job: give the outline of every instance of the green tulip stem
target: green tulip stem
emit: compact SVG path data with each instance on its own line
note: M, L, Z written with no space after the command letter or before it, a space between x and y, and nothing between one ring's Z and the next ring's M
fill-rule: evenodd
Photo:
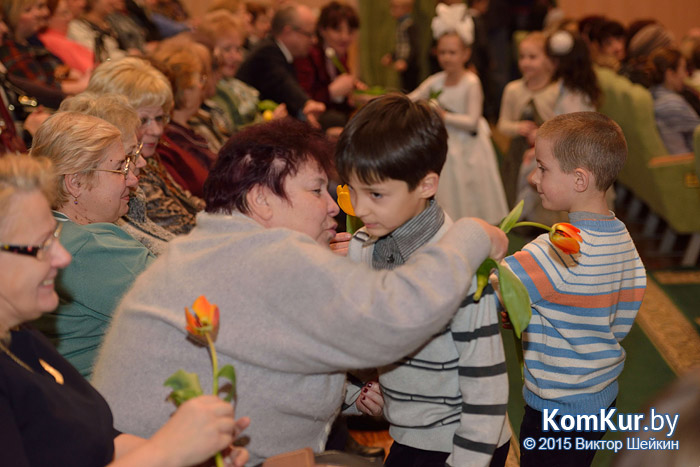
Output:
M516 222L512 227L512 228L519 227L528 226L540 228L549 232L553 229L549 226L540 223L527 221Z
M520 338L513 331L513 337L515 346L515 350L518 360L521 377L522 382L524 382L524 358L522 344L522 339Z
M205 332L205 336L207 341L210 353L212 363L213 381L212 383L213 395L218 395L218 364L217 355L213 340L212 340L209 332ZM224 467L224 463L223 460L222 455L220 452L215 455L216 467Z
M214 395L217 395L218 391L218 363L216 351L213 340L211 339L209 331L205 333L211 357L212 362L213 376L213 381L212 386Z
M348 73L347 69L345 67L335 54L332 59L332 61L337 70L342 74L344 74Z

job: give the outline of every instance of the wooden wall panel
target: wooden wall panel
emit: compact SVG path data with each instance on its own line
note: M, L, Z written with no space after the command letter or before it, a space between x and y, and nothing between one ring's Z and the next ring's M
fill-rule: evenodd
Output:
M557 0L560 6L568 16L576 18L590 14L604 14L627 25L633 20L643 18L655 18L673 32L677 39L682 38L690 27L700 27L700 0ZM205 12L211 0L182 0L193 16L199 16ZM301 0L299 1L315 8L319 8L329 0ZM357 5L358 0L350 0L350 3Z
M567 16L577 18L591 14L603 14L626 25L637 19L652 18L657 20L673 33L677 40L681 39L691 27L700 27L700 0L559 0L559 4Z

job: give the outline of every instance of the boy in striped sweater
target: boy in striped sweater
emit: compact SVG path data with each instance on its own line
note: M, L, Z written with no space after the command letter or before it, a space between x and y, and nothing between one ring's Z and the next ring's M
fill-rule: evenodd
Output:
M379 381L384 397L384 415L390 423L390 434L395 441L385 463L387 467L474 466L487 467L494 457L495 465L503 465L508 452L510 431L505 422L508 388L505 360L493 290L476 303L473 299L474 284L464 284L464 300L455 304L455 316L447 327L410 355L391 365L379 369ZM336 153L337 169L342 179L349 184L354 212L366 224L350 241L348 257L369 264L375 269L392 269L410 260L411 256L425 244L437 241L452 223L434 199L447 151L447 134L441 118L435 109L425 102L414 103L404 96L393 95L375 99L358 111L345 128L338 141ZM446 270L444 280L452 280ZM431 294L429 289L419 293Z
M531 437L537 444L521 451L521 466L590 466L596 450L575 450L575 437L600 440L606 431L555 431L549 422L545 428L543 416L548 414L558 428L562 415L595 414L614 406L618 391L617 379L624 366L625 352L620 343L630 330L642 301L646 285L645 269L625 225L609 211L604 194L612 184L626 160L627 146L620 127L607 117L595 112L580 112L558 116L546 122L538 131L535 147L537 167L532 179L545 209L568 212L571 223L578 228L583 239L579 253L567 256L552 245L546 234L535 239L521 251L505 259L506 263L527 287L532 304L532 320L523 334L525 413L520 432L520 442ZM570 443L554 443L555 450L539 450L541 437L568 438Z

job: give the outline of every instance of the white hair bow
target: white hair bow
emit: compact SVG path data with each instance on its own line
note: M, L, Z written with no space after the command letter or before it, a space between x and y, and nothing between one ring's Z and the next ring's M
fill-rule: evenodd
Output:
M462 3L451 5L441 3L436 6L436 15L433 19L431 25L434 39L438 39L445 34L453 32L457 34L467 46L472 45L474 38L474 23L472 17L467 14L466 5Z

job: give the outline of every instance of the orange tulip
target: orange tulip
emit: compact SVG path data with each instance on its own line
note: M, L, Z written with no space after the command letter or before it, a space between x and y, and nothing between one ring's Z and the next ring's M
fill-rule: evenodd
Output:
M349 189L347 185L338 185L337 188L338 204L345 213L350 216L355 216L354 210L352 206L350 194Z
M579 234L580 230L571 224L567 223L557 223L552 226L549 235L550 241L565 254L577 254L580 250L580 244L583 240Z
M209 303L205 296L202 295L196 299L192 306L192 313L185 307L186 319L186 329L189 334L194 337L203 337L208 333L215 334L218 329L219 321L219 309L217 305Z

